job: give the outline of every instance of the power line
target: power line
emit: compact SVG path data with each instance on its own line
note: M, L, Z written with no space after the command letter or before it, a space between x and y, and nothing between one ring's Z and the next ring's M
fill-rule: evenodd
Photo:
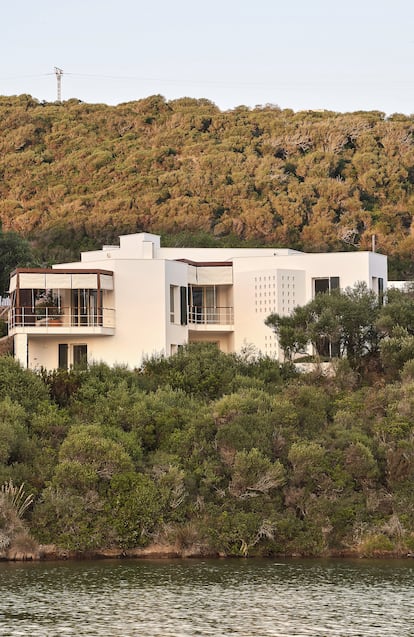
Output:
M42 74L36 74L24 75L8 76L0 77L1 82L2 81L9 80L14 80L32 78L45 77L49 75L51 75L51 73L44 73Z
M151 77L131 75L118 75L92 74L65 72L66 77L67 75L77 78L90 78L120 80L134 80L144 82L154 82L176 84L206 85L217 86L240 86L263 87L271 88L285 86L305 86L342 84L355 85L383 85L383 78L376 80L372 78L343 78L337 77L334 79L316 79L312 78L306 81L291 80L257 81L208 80L201 78L198 80L183 78L174 79L162 77ZM395 79L392 84L408 85L414 83L409 80L400 81Z
M233 87L237 86L254 87L263 87L272 88L276 87L305 86L344 84L356 86L363 85L365 86L370 85L383 84L384 78L376 80L372 78L353 78L317 79L313 78L306 81L300 80L282 80L278 79L267 81L259 81L209 80L201 78L197 80L185 78L150 77L137 75L97 74L91 74L71 72L65 72L56 66L53 72L29 75L21 75L0 77L0 81L45 77L56 75L58 82L63 74L76 78L88 78L135 81L146 82L155 82L173 84L180 84ZM401 81L395 80L387 85L412 85L413 81L406 79Z

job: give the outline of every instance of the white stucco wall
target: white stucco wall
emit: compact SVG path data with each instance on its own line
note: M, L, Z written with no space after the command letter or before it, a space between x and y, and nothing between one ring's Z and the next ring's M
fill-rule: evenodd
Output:
M383 278L385 290L387 283L387 258L381 255L367 252L316 254L308 254L282 249L161 248L158 236L145 233L120 237L120 246L104 246L103 250L82 253L81 261L53 266L57 268L112 270L114 274L114 291L106 293L105 304L113 303L115 310L115 331L113 335L91 335L49 334L42 337L34 333L28 335L29 367L57 367L59 343L88 345L88 361L104 361L110 365L123 364L133 367L140 365L143 358L158 354L168 355L189 340L218 342L223 351L240 351L243 347L252 345L263 354L275 357L279 356L277 339L263 321L272 313L288 314L298 305L303 305L313 298L315 278L339 277L341 290L363 280L369 287L375 287L379 278ZM216 285L216 306L234 308L234 325L224 327L209 325L205 330L199 325L181 325L180 316L179 288L190 285ZM231 262L233 266L195 267L173 259L185 259L196 262ZM23 335L17 335L15 341L16 355L22 362L25 358L26 346ZM176 286L174 322L170 316L170 285Z
M80 262L60 264L60 268L84 269L87 262L87 268L111 269L114 273L114 283L113 302L115 310L115 332L114 336L84 337L75 341L88 345L88 361L105 361L108 365L125 364L131 367L139 366L144 358L154 355L170 355L172 344L181 345L188 341L188 328L179 323L179 303L176 309L177 319L174 324L170 324L170 285L187 287L187 264L150 258L132 258L133 251L128 244L125 251L118 249L93 252L94 259L87 253L87 259ZM57 341L49 336L38 342L33 341L33 359L47 361L47 367L52 361L54 368L57 364L57 343L74 343L72 338L63 336Z
M237 352L244 347L252 345L262 354L277 358L279 354L277 339L271 329L265 325L265 320L271 313L288 314L298 305L302 305L305 301L304 287L305 279L305 273L299 270L285 269L276 269L274 260L260 260L261 269L253 270L247 270L245 260L241 265L239 260L234 261L234 306L235 348Z

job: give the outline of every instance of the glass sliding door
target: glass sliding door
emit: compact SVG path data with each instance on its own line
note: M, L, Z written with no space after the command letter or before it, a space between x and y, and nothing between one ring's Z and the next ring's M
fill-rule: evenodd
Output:
M191 286L191 322L199 324L203 322L203 287L197 287Z
M209 324L218 322L216 303L216 286L190 286L190 292L189 296L190 302L190 319L192 323L200 324L205 323Z
M72 320L72 325L75 326L87 325L93 326L102 324L102 290L100 293L100 309L98 305L98 290L80 289L74 289L72 292L71 304Z
M205 299L205 309L206 307L205 318L206 322L210 324L213 323L217 323L216 308L216 290L215 286L209 286L203 289L206 291L204 295Z

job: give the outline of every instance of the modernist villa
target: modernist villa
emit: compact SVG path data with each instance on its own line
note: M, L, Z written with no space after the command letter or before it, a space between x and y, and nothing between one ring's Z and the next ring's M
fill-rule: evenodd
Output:
M101 250L82 253L80 262L55 265L50 269L18 269L12 273L10 284L11 304L8 333L14 337L14 354L24 367L53 369L70 367L83 362L104 362L110 365L123 364L132 368L140 365L144 358L155 354L170 355L185 343L215 342L223 352L237 352L251 344L263 355L279 358L279 350L276 336L264 322L270 313L288 314L297 306L308 302L318 293L351 286L360 281L380 295L387 288L387 257L373 252L318 253L313 254L278 248L162 248L158 235L139 233L120 237L120 245L106 245Z

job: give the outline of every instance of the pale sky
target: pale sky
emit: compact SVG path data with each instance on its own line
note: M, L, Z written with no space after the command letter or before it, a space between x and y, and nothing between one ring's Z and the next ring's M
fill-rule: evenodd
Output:
M414 114L414 0L221 0L3 0L1 9L0 68L0 95L13 95L27 93L40 100L52 101L56 100L56 79L53 72L55 66L63 68L62 99L78 98L85 102L117 104L160 93L170 100L185 96L208 98L222 109L270 103L295 110L312 109L328 109L337 111L380 110L388 113Z

